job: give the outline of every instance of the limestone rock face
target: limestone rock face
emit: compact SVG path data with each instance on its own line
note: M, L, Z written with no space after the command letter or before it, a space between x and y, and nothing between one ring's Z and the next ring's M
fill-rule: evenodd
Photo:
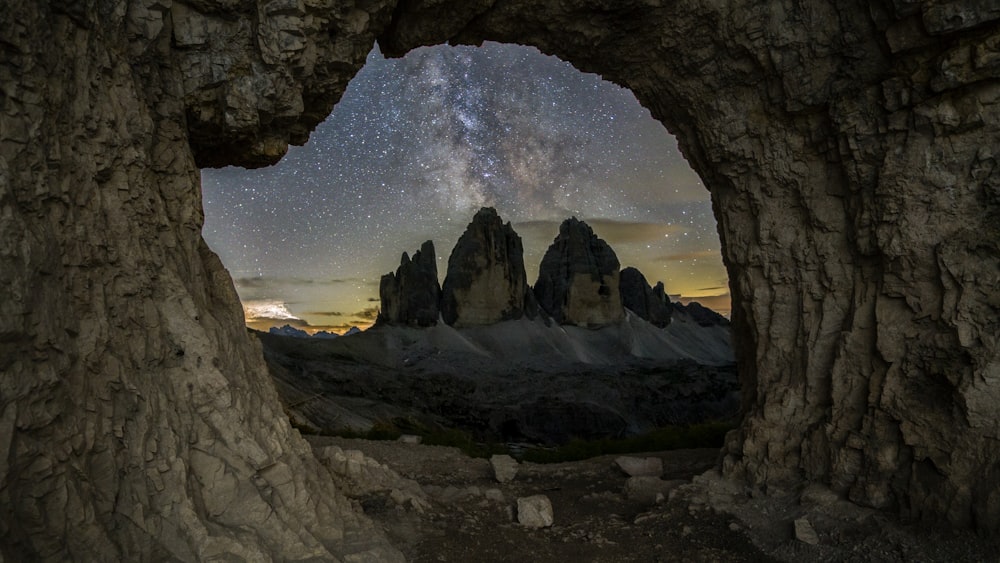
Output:
M378 36L386 54L400 54L421 44L501 41L531 45L630 89L678 138L679 146L711 192L733 296L733 334L743 386L744 421L728 440L721 469L749 485L814 481L857 503L893 510L909 518L1000 532L1000 211L1000 14L973 1L823 2L476 1L310 0L297 1L173 0L6 1L0 24L0 112L0 552L4 560L301 559L390 559L383 540L348 504L283 415L257 345L248 337L230 277L203 239L198 167L272 163L329 113Z
M433 242L428 240L421 245L421 249L415 252L412 260L404 251L400 265L396 272L383 275L380 281L380 292L381 310L377 319L377 323L426 327L436 325L439 318L439 302L441 294L441 288L438 280L436 258Z
M283 412L256 341L249 336L230 275L201 238L202 214L196 152L201 162L250 164L279 157L287 140L300 140L334 103L333 84L344 85L362 63L390 3L367 2L346 19L343 5L326 2L325 15L316 14L322 2L292 2L286 12L276 2L108 0L61 2L9 0L0 19L0 203L0 560L9 561L402 560L401 556L363 516L355 512ZM298 79L315 73L325 75L319 90Z
M669 300L666 296L662 282L658 282L655 287L650 287L644 275L634 267L626 267L620 273L620 290L623 306L630 310L643 319L660 328L666 327L670 321L672 311Z
M534 291L540 307L559 323L590 327L601 327L619 322L625 317L619 286L619 263L616 255L607 243L595 235L589 225L573 217L564 221L560 226L559 233L543 257Z
M524 269L522 241L509 222L505 224L493 208L482 208L476 215L456 244L449 259L447 274L442 289L441 309L444 322L456 326L488 325L505 320L536 316L537 308L531 296Z
M677 138L682 151L711 193L733 298L732 330L742 381L745 418L724 449L723 472L752 486L805 480L822 483L854 502L896 511L908 518L1000 531L1000 302L1000 153L1000 53L999 12L970 1L780 3L732 2L655 3L638 0L615 2L535 2L511 0L465 7L476 13L463 28L452 21L443 3L415 1L396 13L383 52L400 53L419 44L495 41L529 44L628 88ZM624 20L635 26L621 33Z

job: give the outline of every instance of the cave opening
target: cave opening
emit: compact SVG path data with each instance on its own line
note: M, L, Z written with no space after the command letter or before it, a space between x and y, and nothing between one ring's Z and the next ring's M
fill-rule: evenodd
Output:
M677 148L676 141L627 90L529 47L488 42L481 46L438 46L415 49L398 59L384 59L377 44L329 117L303 147L294 147L277 165L262 169L203 169L202 180L206 217L204 237L233 275L251 329L325 335L369 328L379 313L379 276L396 269L401 252L411 253L425 240L435 241L439 284L445 281L451 249L480 207L493 206L523 240L523 266L528 284L536 283L540 260L566 218L579 217L616 252L620 268L635 267L653 284L664 282L669 301L681 306L696 300L729 316L728 283L708 192ZM704 405L684 406L657 380L659 403L639 420L624 420L614 408L592 409L576 404L548 408L539 401L518 411L536 431L522 431L526 421L498 414L495 437L506 437L514 427L519 441L564 442L573 437L623 438L671 424L702 423ZM298 408L302 428L332 420L309 390L284 399ZM737 383L727 393L724 383L717 383L708 413L728 412L726 425L734 423ZM633 351L642 362L676 356L676 350L661 351L646 343ZM596 290L601 299L619 298L618 280L611 286L601 282ZM652 377L649 365L625 369L637 378ZM695 342L693 347L719 347L715 332L710 344ZM587 362L612 361L594 352ZM400 365L411 369L415 360L407 356ZM691 325L704 324L707 317L692 318Z
M278 322L307 330L343 332L352 326L371 326L379 276L394 269L402 252L412 252L425 240L435 240L442 282L450 249L479 207L491 206L523 236L528 283L534 283L539 261L563 220L575 215L589 223L619 254L621 267L636 266L653 283L663 281L673 300L686 303L694 299L729 316L728 285L709 195L664 128L641 107L630 92L532 48L487 42L483 47L441 46L417 49L401 59L385 59L376 46L334 110L304 147L293 147L277 165L262 169L203 169L202 178L206 241L220 256L234 278L251 327L265 329Z

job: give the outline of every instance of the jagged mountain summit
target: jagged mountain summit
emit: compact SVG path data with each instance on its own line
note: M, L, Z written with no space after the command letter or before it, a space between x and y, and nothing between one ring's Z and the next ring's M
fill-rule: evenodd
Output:
M425 242L411 260L405 252L398 270L382 277L380 288L382 307L376 326L433 327L442 319L444 325L459 329L494 326L512 320L537 321L547 326L577 327L592 330L616 326L629 333L623 348L640 354L635 335L666 328L679 313L686 328L678 328L670 338L683 334L684 345L698 347L698 327L727 326L728 322L720 315L696 303L686 306L669 302L661 282L652 287L641 272L631 266L619 272L620 265L614 250L594 233L587 223L574 217L564 221L540 264L538 281L534 287L527 285L521 240L509 222L505 223L493 208L482 208L473 218L450 255L447 275L442 286L438 284L434 247L431 241ZM731 356L727 338L724 353L698 356L718 359ZM636 323L649 325L637 332ZM676 343L665 345L676 353ZM662 334L645 340L658 340Z
M400 265L396 272L383 275L380 281L381 310L376 322L389 324L425 327L436 325L439 318L441 290L438 279L435 250L432 241L428 240L422 244L420 249L410 258L405 251L402 255Z
M477 213L457 243L449 258L447 274L442 287L441 312L443 320L449 325L460 326L490 325L502 321L526 317L533 318L537 315L537 305L525 275L522 241L509 222L505 224L494 209L484 207Z
M620 290L623 306L651 324L661 328L667 327L671 320L672 308L662 282L658 282L655 287L651 287L643 274L637 269L633 267L627 267L620 272Z
M587 327L599 327L620 323L624 318L624 310L619 289L619 262L616 254L604 240L597 237L589 225L573 217L564 221L560 226L559 233L545 254L541 262L534 292L542 309L559 323Z

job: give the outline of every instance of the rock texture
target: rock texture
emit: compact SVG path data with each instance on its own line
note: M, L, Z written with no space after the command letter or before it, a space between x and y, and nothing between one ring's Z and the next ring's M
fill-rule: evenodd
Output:
M456 244L449 259L447 275L442 287L441 310L444 321L450 325L459 326L487 325L524 316L533 317L537 314L537 306L526 280L522 243L509 222L505 224L493 208L481 208Z
M0 478L0 552L5 560L306 559L385 549L363 520L353 514L282 414L255 345L248 339L230 277L202 239L198 166L272 163L327 115L378 36L384 52L400 54L421 44L503 41L532 45L626 87L669 129L711 192L733 296L733 328L743 382L744 422L730 437L722 465L725 474L751 486L818 481L854 502L898 512L908 518L1000 531L1000 200L1000 12L976 1L673 2L581 0L357 1L107 0L54 1L6 0L0 26L0 114Z
M539 276L534 288L535 295L541 308L559 323L589 327L600 327L617 323L625 318L619 286L619 262L614 252L607 243L595 235L589 225L573 217L564 221L560 226L559 233L545 254L539 267Z
M655 287L651 287L642 273L634 267L626 267L620 273L620 290L623 306L655 326L662 328L669 324L672 310L662 282L658 282Z
M1000 161L996 148L1000 139L1000 12L979 2L883 1L677 3L580 1L563 3L511 1L463 3L464 24L436 2L414 2L395 14L393 27L381 39L384 52L402 52L420 43L476 43L485 39L533 45L627 87L677 138L681 149L711 192L733 299L733 332L743 383L744 423L730 438L723 461L724 474L753 486L808 481L824 483L856 503L896 511L908 518L1000 531L1000 308L996 288L1000 282Z
M534 528L541 528L553 526L554 520L553 510L550 499L544 495L534 495L527 497L522 497L517 499L517 515L518 523L525 527Z
M436 325L440 315L441 287L438 280L435 251L432 241L425 241L411 259L404 251L400 265L396 272L383 275L380 281L380 297L381 307L376 323L424 327Z
M375 2L348 9L344 4L210 1L86 0L75 2L4 1L0 29L0 347L0 556L5 561L400 560L399 555L364 517L355 512L284 415L257 345L249 338L232 280L215 254L203 243L198 163L254 164L279 158L288 140L300 141L333 104L337 93L361 64L392 5Z

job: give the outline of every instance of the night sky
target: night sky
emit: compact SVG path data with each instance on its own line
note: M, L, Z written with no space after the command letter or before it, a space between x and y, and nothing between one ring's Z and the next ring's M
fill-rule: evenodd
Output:
M376 47L327 120L318 127L304 147L293 147L278 165L263 169L205 169L202 174L205 214L204 237L233 275L251 327L262 328L282 324L341 332L350 326L369 326L377 309L379 276L396 268L403 250L412 254L425 239L434 240L442 280L452 247L480 206L494 206L523 238L528 282L534 284L538 264L563 219L574 216L587 221L615 250L623 266L637 266L652 284L662 279L669 294L693 297L719 310L728 311L727 279L707 191L682 157L672 136L638 104L631 92L530 48L488 43L479 48L442 46L415 50L402 59L384 59Z

